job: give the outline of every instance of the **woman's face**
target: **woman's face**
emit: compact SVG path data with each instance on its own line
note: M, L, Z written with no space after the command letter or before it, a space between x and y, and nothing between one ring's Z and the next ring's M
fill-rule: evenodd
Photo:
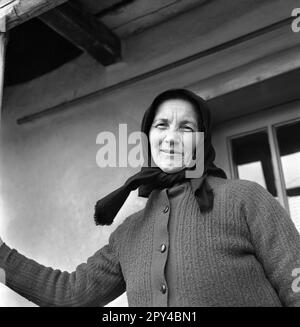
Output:
M182 99L170 99L162 103L157 109L149 134L149 138L152 157L155 164L162 170L167 173L175 173L189 166L192 161L194 151L199 141L194 132L198 132L197 117L192 104Z

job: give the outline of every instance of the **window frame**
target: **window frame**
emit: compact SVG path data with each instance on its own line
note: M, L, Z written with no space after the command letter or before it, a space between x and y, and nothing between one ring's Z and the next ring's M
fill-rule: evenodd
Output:
M238 172L237 167L233 161L233 157L232 140L241 137L253 134L259 132L266 132L268 137L271 155L271 160L274 172L275 179L275 183L278 194L278 200L280 203L287 211L290 215L290 210L287 196L282 164L281 160L279 147L278 142L276 135L276 128L295 123L300 122L300 117L296 117L275 123L273 122L268 123L266 122L260 127L233 134L226 137L226 142L228 157L230 173L232 178L238 178Z

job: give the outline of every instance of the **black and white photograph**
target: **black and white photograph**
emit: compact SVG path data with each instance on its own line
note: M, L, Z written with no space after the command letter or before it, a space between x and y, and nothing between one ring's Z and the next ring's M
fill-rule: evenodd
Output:
M0 0L0 307L106 307L101 324L116 322L131 325L144 321L201 322L193 307L300 307L300 0ZM157 308L153 316L113 313L118 308ZM164 308L180 308L170 319Z

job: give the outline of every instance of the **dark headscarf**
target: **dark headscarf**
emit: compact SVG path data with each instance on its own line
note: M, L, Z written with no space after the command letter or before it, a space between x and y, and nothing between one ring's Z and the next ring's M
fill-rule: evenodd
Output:
M154 189L162 189L171 187L175 184L184 182L186 179L185 169L175 173L169 174L164 172L158 167L153 167L153 163L149 139L149 132L158 108L163 102L172 99L182 99L192 104L197 116L197 120L199 131L204 132L204 168L202 176L199 179L199 186L195 192L195 196L199 205L201 212L206 212L212 210L214 197L212 190L207 182L207 176L210 175L227 178L225 172L214 165L215 151L211 143L211 118L209 109L205 100L188 90L184 89L172 89L159 94L152 103L145 113L142 122L141 130L147 137L148 145L143 144L143 150L149 152L144 154L145 162L140 172L134 175L127 180L124 185L97 202L95 209L95 213L94 218L96 225L110 225L132 190L139 188L139 196L148 197Z

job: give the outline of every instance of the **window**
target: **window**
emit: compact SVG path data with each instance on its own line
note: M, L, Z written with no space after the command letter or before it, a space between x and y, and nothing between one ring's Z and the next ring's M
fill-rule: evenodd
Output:
M276 132L276 136L278 144L279 152L283 174L285 192L289 208L290 214L296 225L296 226L300 231L300 121L295 123L289 124L275 128Z
M264 187L284 206L289 213L300 233L300 121L295 121L290 123L268 126L259 130L232 137L229 140L230 144L233 173L234 177L255 181Z
M235 175L240 178L254 181L266 188L274 197L277 197L277 190L275 186L275 182L270 149L267 130L264 130L232 139L232 149L233 161L237 170Z

